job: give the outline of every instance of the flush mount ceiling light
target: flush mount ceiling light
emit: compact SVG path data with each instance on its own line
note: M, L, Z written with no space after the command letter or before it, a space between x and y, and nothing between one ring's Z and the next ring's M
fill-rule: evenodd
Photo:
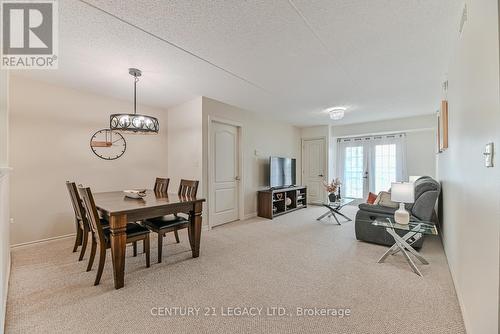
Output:
M334 120L340 120L344 117L346 109L348 108L342 107L334 107L326 110L329 114L331 119Z
M159 123L157 118L150 116L145 115L137 114L136 86L142 73L139 69L129 68L129 74L134 77L134 114L112 114L110 117L110 129L120 131L128 131L136 133L140 133L144 134L149 133L158 133L159 129Z

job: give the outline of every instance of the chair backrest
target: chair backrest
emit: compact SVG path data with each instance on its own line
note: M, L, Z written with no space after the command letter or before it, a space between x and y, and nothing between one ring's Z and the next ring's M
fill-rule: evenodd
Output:
M154 192L157 193L167 193L170 179L168 178L158 178L157 176L154 187Z
M79 195L78 194L77 187L75 183L75 182L66 181L66 185L69 193L70 195L71 201L75 215L76 219L85 223L86 218L85 214L85 210L82 202Z
M196 197L199 181L181 179L179 187L178 194L180 196L192 197Z
M415 203L410 204L410 208L407 207L411 212L413 216L426 221L431 221L433 216L434 210L441 188L440 183L432 178L430 177L422 177L414 182L415 188Z
M92 193L89 187L78 186L78 190L80 195L83 201L84 206L88 219L91 231L96 238L98 238L98 241L104 241L104 235L98 212L97 211Z

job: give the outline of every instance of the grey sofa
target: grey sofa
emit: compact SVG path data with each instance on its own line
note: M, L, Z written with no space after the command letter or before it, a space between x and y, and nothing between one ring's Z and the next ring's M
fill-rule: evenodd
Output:
M363 203L359 205L359 210L356 215L355 222L355 233L357 239L378 244L392 246L395 239L386 232L384 228L371 225L371 222L376 218L394 217L394 212L398 209ZM412 219L426 221L430 221L436 223L437 217L434 210L440 191L440 183L428 176L424 176L415 181L415 202L410 204L406 204L406 209L410 212ZM413 247L418 248L422 246L424 238L422 238L413 244ZM407 232L400 230L395 231L402 236Z

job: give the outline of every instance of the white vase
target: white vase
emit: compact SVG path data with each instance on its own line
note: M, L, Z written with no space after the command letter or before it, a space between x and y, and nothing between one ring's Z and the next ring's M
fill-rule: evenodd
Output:
M402 225L406 225L409 224L410 216L408 211L406 210L405 205L404 203L400 203L400 205L399 209L395 211L394 216L395 222Z

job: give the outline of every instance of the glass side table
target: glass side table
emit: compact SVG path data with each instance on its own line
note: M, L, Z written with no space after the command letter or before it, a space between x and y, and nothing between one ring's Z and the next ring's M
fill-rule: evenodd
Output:
M409 255L408 252L415 256L421 263L426 265L430 263L411 246L411 245L418 240L424 235L439 235L435 225L429 222L419 221L412 221L407 225L396 224L392 218L381 218L373 221L371 225L383 227L395 240L395 244L384 253L377 263L383 263L389 255L394 255L401 251L401 252L412 269L418 276L423 276ZM395 230L409 231L403 236L398 235Z
M344 218L346 223L353 220L340 212L341 209L345 206L351 203L356 199L352 198L342 198L334 202L329 202L321 204L328 209L328 211L316 219L319 221L326 217L331 217L333 216L339 226L341 224L337 216L338 215Z

